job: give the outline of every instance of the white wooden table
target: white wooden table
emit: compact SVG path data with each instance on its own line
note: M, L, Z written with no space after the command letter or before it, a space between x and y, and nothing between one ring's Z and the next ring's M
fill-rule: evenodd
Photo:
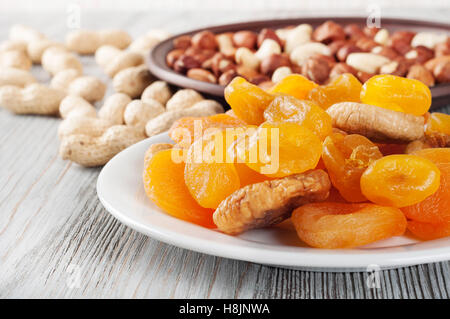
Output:
M65 297L126 298L131 297L174 298L450 298L450 262L443 262L381 272L381 289L366 288L367 273L326 273L281 269L200 254L165 244L142 235L118 222L102 207L96 195L95 185L100 169L86 169L62 160L57 156L58 144L56 133L59 119L34 116L15 116L0 108L0 297ZM263 10L224 10L217 12L178 9L136 13L124 12L82 13L82 26L88 28L108 27L125 28L135 37L154 26L177 32L198 27L240 20L313 14L318 12ZM66 30L66 14L30 13L0 13L0 39L6 39L8 27L17 22L32 25L54 39L63 40ZM447 21L450 11L448 7L430 11L408 10L409 17L421 17ZM91 57L82 59L87 73L106 79ZM50 77L36 66L32 72L45 83ZM388 11L389 15L404 16L406 9Z

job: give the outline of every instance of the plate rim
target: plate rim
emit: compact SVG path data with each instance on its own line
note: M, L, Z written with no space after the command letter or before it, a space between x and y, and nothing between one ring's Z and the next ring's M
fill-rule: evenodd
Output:
M126 156L144 145L150 145L157 142L156 140L169 138L167 133L162 133L139 142L122 151L111 159L102 169L97 179L96 188L98 198L108 212L125 225L145 235L174 246L214 256L285 268L307 269L313 271L325 271L348 272L366 270L369 265L376 265L383 269L398 268L427 263L444 261L450 259L450 246L424 249L413 252L412 257L410 251L391 251L405 246L360 250L366 253L359 253L354 249L334 249L336 250L285 246L291 250L308 249L304 252L295 252L283 251L279 252L271 250L274 262L270 262L264 256L267 252L267 244L255 243L254 247L239 247L234 243L214 242L214 245L204 239L193 236L178 233L171 229L163 229L158 226L143 225L136 221L125 213L115 208L107 201L102 184L105 176L114 165L117 158ZM188 222L166 215L178 222L186 223L186 227L197 227L198 229L216 232ZM375 251L380 249L388 250L388 252L370 254L370 250ZM236 248L244 249L239 254L234 253ZM288 254L298 254L293 258L289 258ZM298 258L303 255L307 258L303 260ZM418 243L419 245L432 242L431 241ZM334 258L331 266L329 262ZM218 232L224 236L229 236Z

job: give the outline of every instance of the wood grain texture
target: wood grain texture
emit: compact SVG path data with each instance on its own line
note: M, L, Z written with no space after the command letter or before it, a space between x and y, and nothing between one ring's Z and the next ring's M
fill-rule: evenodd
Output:
M450 298L450 263L446 262L382 271L379 289L369 289L366 285L368 273L329 273L281 269L200 254L165 244L142 235L123 225L106 212L97 199L95 187L99 169L86 169L62 160L57 156L58 144L56 132L59 119L34 116L15 116L0 108L0 298L26 297L147 298ZM244 11L198 12L174 10L128 14L116 13L82 13L83 28L109 27L124 28L136 36L155 26L175 32L207 25L256 18L294 16L296 12L267 11L263 8L252 12ZM20 14L0 14L0 39L6 39L8 27L17 22L30 24L57 40L63 40L66 29L66 13L42 14L38 17L29 12ZM450 13L446 10L411 12L413 16L433 17L444 22ZM91 57L83 57L85 72L106 79ZM50 77L38 67L32 72L45 83ZM391 10L390 15L402 15L404 10ZM450 114L450 106L442 110Z

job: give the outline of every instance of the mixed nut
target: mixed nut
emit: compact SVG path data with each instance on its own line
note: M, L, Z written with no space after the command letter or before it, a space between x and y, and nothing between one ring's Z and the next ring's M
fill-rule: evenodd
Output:
M339 74L350 73L356 76L363 83L372 76L378 74L390 74L420 80L428 86L450 82L450 39L447 35L424 32L398 31L391 32L384 28L368 27L361 28L358 24L341 25L332 21L327 21L314 29L310 24L304 24L276 29L265 28L258 32L246 30L216 34L206 30L191 35L183 35L173 39L173 49L166 55L166 64L175 71L193 79L225 86L235 77L239 75L254 84L267 88L276 83L287 74L298 73L319 84L324 84Z

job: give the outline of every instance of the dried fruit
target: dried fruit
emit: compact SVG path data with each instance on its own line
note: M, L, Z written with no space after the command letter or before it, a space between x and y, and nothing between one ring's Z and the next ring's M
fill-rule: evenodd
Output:
M320 158L321 150L321 141L312 131L305 127L296 123L290 122L282 122L274 123L264 122L256 131L243 141L239 141L236 148L237 154L239 159L244 162L252 169L262 174L272 177L281 177L293 174L301 173L316 167Z
M293 209L298 206L307 203L325 200L329 194L330 184L327 174L321 170L313 170L306 173L289 176L279 179L264 182L246 186L238 190L223 201L216 210L213 215L214 221L219 230L228 234L238 234L249 229L265 227L279 223L290 216Z
M317 84L309 80L305 77L301 75L297 74L292 74L285 77L272 88L269 92L272 93L280 93L293 96L301 100L306 99L308 92L315 87L317 87Z
M435 113L431 113L426 123L426 133L435 133L433 132L442 133L448 135L450 135L450 115L442 113L434 112Z
M422 201L412 206L403 207L402 210L408 218L418 222L437 224L440 223L450 223L450 154L450 149L446 148L436 148L432 149L426 149L415 152L414 155L420 156L434 162L441 172L440 185L436 192Z
M216 208L220 203L224 199L236 190L240 188L240 182L238 174L234 166L233 161L227 159L227 143L225 131L216 131L215 133L203 135L192 144L187 154L187 160L184 175L184 179L191 194L202 207L211 208Z
M334 203L327 202L323 203L315 203L302 206L294 210L291 218L300 239L312 247L333 249L340 248L350 248L364 245L394 236L399 236L405 233L406 225L406 220L401 211L397 208L380 206L368 203L356 204Z
M201 117L185 117L178 120L173 123L169 131L169 137L182 147L189 147L195 139L202 136L205 131L213 128L222 129L245 126L247 124L236 117L225 114L216 114L216 115ZM197 133L195 130L197 128Z
M371 77L363 86L360 97L362 102L368 104L375 105L380 107L412 114L419 116L427 112L431 105L431 93L428 87L420 81L412 79L408 79L392 75L376 75L378 76Z
M210 228L214 227L212 219L213 210L201 207L192 197L184 181L184 176L185 164L172 162L172 150L163 150L153 155L143 172L143 181L145 190L148 197L157 205L169 214L175 217Z
M349 202L361 202L367 200L361 191L360 182L361 176L370 164L383 156L377 146L365 137L361 135L354 134L348 135L343 135L339 133L334 133L326 138L323 144L322 158L331 180L333 184L339 191L342 196Z
M274 96L266 92L262 89L248 82L243 77L236 77L229 83L225 89L224 94L226 100L236 115L237 116L248 124L257 125L261 124L264 120L263 113L266 108L273 100Z
M325 109L336 103L343 102L359 102L362 85L357 78L353 75L349 73L346 73L336 77L328 84L323 86L319 86L312 89L308 94L307 99L312 101L321 107Z
M274 123L283 121L299 123L312 131L322 140L332 132L331 119L329 115L321 108L312 102L303 100L299 100L294 97L285 95L279 95L271 103L264 112L264 117L266 121Z
M361 192L371 201L378 204L399 207L403 207L415 204L423 200L437 191L440 183L440 171L433 162L422 157L411 155L391 155L382 158L370 164L361 177Z

